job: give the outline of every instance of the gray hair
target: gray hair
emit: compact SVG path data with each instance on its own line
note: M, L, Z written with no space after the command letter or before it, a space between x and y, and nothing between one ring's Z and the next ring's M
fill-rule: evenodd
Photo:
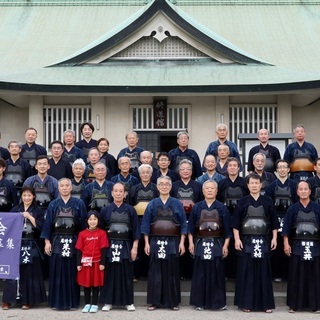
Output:
M216 181L212 179L209 179L205 181L202 186L202 191L204 189L205 185L209 183L213 183L215 186L215 188L218 188L218 185Z
M157 185L159 185L161 180L165 180L169 182L170 184L171 185L172 185L172 181L170 177L168 176L162 176L158 178L157 181Z
M266 160L266 155L260 152L255 154L254 153L253 160L254 162L255 160L257 157L257 156L261 155L263 158L265 162Z
M73 169L76 165L80 164L83 168L84 170L86 167L86 165L83 159L79 158L80 159L77 159L73 162L72 167Z
M153 173L153 169L152 166L151 166L148 164L142 164L138 167L138 171L140 175L142 173L140 172L144 169L149 169L149 170L151 174Z
M192 162L190 160L186 159L182 159L179 164L179 168L180 168L182 164L189 164L191 168L193 167Z

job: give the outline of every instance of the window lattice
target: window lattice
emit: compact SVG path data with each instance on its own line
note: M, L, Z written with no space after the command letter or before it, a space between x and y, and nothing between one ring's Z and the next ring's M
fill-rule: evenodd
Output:
M238 149L240 149L240 143L238 139L238 133L256 133L262 128L268 129L270 133L277 133L277 105L231 105L229 111L230 112L229 117L230 120L229 127L230 140L238 143Z
M43 117L44 115L45 137L45 147L48 149L52 141L57 140L63 141L63 132L69 129L74 130L76 134L76 141L81 139L80 127L83 122L91 122L91 106L44 106L44 110Z

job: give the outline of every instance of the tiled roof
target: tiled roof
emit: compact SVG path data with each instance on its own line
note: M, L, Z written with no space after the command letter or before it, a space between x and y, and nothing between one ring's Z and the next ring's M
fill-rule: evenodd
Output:
M131 1L127 0L119 1L86 1L91 6L85 6L84 1L46 1L8 1L0 0L0 29L0 90L25 90L32 91L61 90L64 85L66 90L75 91L85 88L93 92L114 90L124 92L132 90L171 90L176 87L182 92L190 90L206 90L211 93L217 90L234 91L249 90L256 91L301 88L313 88L318 85L320 77L320 5L320 1L281 1L287 5L251 6L232 5L233 1L177 1L177 6L170 4L182 19L196 27L199 31L224 45L234 49L241 53L267 61L271 65L224 65L209 61L198 62L194 61L177 62L161 61L139 62L112 61L95 66L49 67L101 42L117 32L141 15L153 3L149 1ZM236 0L237 4L261 4L266 1L252 1ZM64 6L49 6L52 2L64 4ZM109 4L99 6L97 2ZM42 5L36 6L37 2Z

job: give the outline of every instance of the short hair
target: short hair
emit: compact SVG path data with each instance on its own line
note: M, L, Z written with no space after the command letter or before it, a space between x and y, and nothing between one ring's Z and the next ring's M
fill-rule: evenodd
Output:
M104 141L107 142L108 146L110 146L109 140L106 138L100 138L97 142L97 146L102 142Z
M178 140L181 135L186 135L188 138L189 140L189 133L186 131L181 131L177 133L177 138Z
M305 131L305 127L301 124L297 124L295 128L293 129L293 133L295 133L296 129L301 128L303 128Z
M20 191L20 195L21 195L25 192L29 192L33 195L34 199L33 198L32 205L36 207L37 207L36 199L35 196L36 198L36 193L34 188L31 186L23 186Z
M218 189L218 185L216 181L212 179L209 179L205 181L202 186L202 190L203 190L206 184L210 183L214 183L216 189L217 187Z
M126 191L126 187L125 183L121 181L118 181L114 183L112 187L112 191L113 191L116 185L122 185L124 189L124 191Z
M97 165L103 165L107 171L107 167L104 162L100 161L99 161L93 165L94 171Z
M226 163L227 167L229 163L233 161L237 163L238 167L240 167L240 160L238 158L232 157L228 157L226 161Z
M50 149L52 149L52 146L55 144L59 144L62 148L63 150L64 146L63 143L61 141L57 140L56 140L50 143Z
M89 126L93 133L95 129L93 125L91 125L93 124L89 122L85 122L81 124L80 129L81 134L85 125L86 127L86 125Z
M92 151L96 150L99 154L100 156L100 152L97 147L93 147L89 149L88 154L89 155Z
M61 182L65 180L67 181L70 186L72 186L72 183L71 179L64 177L58 180L58 186L60 186Z
M221 148L226 147L229 151L230 153L230 149L229 145L223 143L219 145L217 149L218 149L219 152L219 149L223 149Z
M46 159L48 162L49 164L49 159L47 155L40 155L36 158L36 162L37 164L39 160L41 160Z
M73 169L76 165L80 164L84 169L86 169L86 165L83 159L79 158L80 159L77 159L73 162L72 167Z
M186 159L182 159L179 164L179 168L180 168L182 164L186 164L190 165L191 169L193 167L192 162L190 160Z
M226 129L227 131L228 129L227 125L223 123L219 123L216 127L216 132L220 126L221 127L222 127Z
M153 173L153 169L152 166L151 166L148 164L142 164L138 167L138 171L140 175L142 173L140 172L144 169L149 169L151 174Z
M206 160L206 159L210 156L214 158L216 162L217 160L217 159L215 155L211 154L207 154L204 158L204 163Z
M288 161L284 159L278 159L277 161L276 159L275 166L277 168L279 163L283 162L287 164L287 165L289 169L290 165ZM319 159L320 161L320 158L318 158L316 159L317 162L317 159Z
M170 184L171 185L172 185L172 181L170 177L168 176L159 176L161 177L157 178L157 185L161 184L160 183L160 180L165 180L169 182Z
M250 180L251 179L255 180L259 180L260 183L262 183L262 179L260 175L256 173L250 173L246 178L246 183L248 184Z
M32 130L36 132L37 135L37 131L34 127L30 127L26 129L25 132L26 134L27 131Z
M65 134L70 133L75 137L76 135L74 130L70 129L69 129L65 131L64 130L63 136L65 136Z
M121 160L126 159L131 163L131 161L129 157L125 156L121 156L118 160L118 165L120 165L121 161Z
M21 150L22 146L22 145L19 141L15 140L11 140L8 144L8 148L10 148L10 145L14 143L17 144L18 144L18 146Z
M151 157L152 158L153 158L152 154L149 150L145 150L141 152L140 155L140 159L142 155L143 154L148 153Z
M254 162L257 157L258 155L259 157L259 155L263 157L264 161L266 161L266 155L260 152L259 152L255 154L254 153L253 160Z
M138 132L133 131L129 131L131 132L126 133L125 138L126 141L128 136L128 135L133 134L134 134L137 139L139 139L139 137L137 133Z
M170 158L167 152L160 152L158 155L157 160L161 159L159 158L162 157L167 157L170 161Z
M298 180L296 187L296 189L297 191L300 184L305 182L306 183L307 183L309 189L311 190L311 188L312 190L311 185L309 181L301 180L299 182Z

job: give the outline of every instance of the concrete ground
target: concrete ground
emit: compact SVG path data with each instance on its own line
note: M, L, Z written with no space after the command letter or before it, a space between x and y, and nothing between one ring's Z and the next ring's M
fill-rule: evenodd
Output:
M56 311L44 306L33 307L29 310L22 310L19 306L14 307L7 311L0 310L0 320L65 320L74 319L78 320L85 319L90 319L103 320L107 319L136 320L141 319L146 320L150 319L159 320L175 320L179 319L190 320L201 320L212 319L216 320L229 319L235 320L250 319L274 319L275 316L277 320L298 319L315 319L318 315L308 312L297 312L289 315L287 306L285 305L286 293L286 283L274 283L274 291L276 304L276 308L272 314L267 314L263 312L257 312L245 313L236 308L233 304L234 292L234 281L227 281L227 300L228 310L224 311L196 311L193 307L189 305L190 281L181 281L182 299L179 312L166 309L158 309L154 311L147 311L146 296L146 280L139 280L135 285L135 301L136 311L130 313L122 307L115 308L108 312L102 312L99 305L100 310L95 314L81 314L82 305L78 310L70 311ZM83 293L82 295L82 303L83 301ZM2 286L0 283L0 290Z

